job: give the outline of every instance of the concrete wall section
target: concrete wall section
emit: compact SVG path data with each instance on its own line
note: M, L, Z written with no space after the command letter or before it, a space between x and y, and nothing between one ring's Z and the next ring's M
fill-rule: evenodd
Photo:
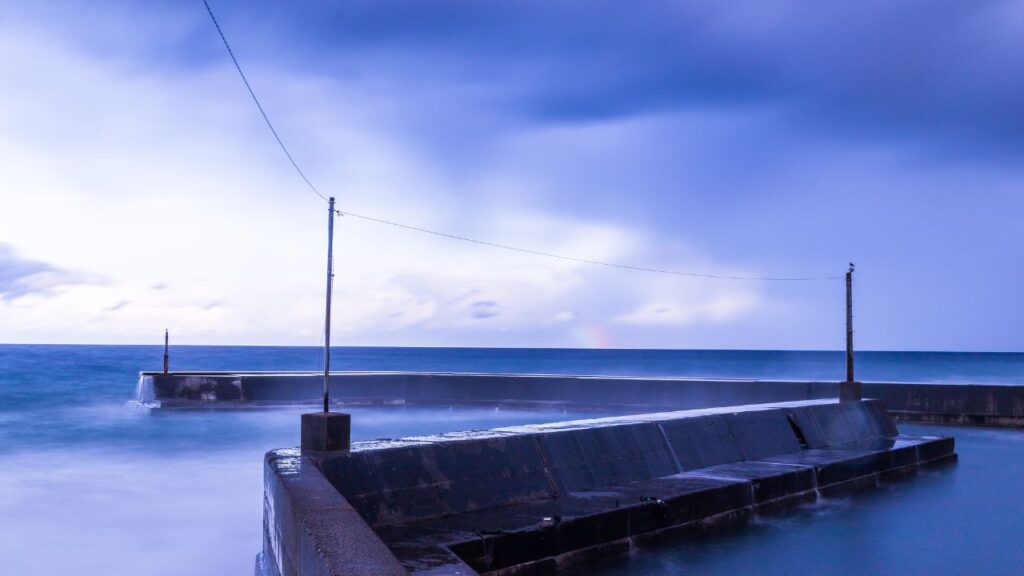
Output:
M850 443L871 436L892 436L898 433L895 426L887 415L883 404L878 401L861 403L834 403L809 406L804 409L787 413L790 419L799 431L806 447L813 448Z
M195 374L179 373L166 374L156 373L149 376L152 389L152 400L172 400L176 399L192 401L233 401L242 399L242 376L230 374Z
M479 403L561 403L585 406L638 406L648 410L660 407L680 409L831 398L838 396L837 382L812 382L582 376L423 373L333 373L330 386L333 400L340 402ZM309 373L234 373L178 372L167 375L145 371L140 379L139 400L158 400L164 408L178 408L252 406L321 401L322 375ZM891 412L899 418L954 423L1024 426L1024 386L884 383L864 383L864 397L882 399ZM819 430L819 442L844 432L838 430Z
M809 425L804 435L817 442L830 421L848 414L831 438L843 442L855 442L886 435L873 419L885 409L875 400L840 407L833 401L810 401L748 407L687 411L515 427L475 433L411 438L392 442L354 443L352 452L332 455L319 464L324 474L353 507L375 528L482 510L657 478L718 464L754 460L801 451L801 422Z
M370 373L333 373L330 382L331 398L340 402L381 401L401 401L431 403L485 402L572 403L584 405L601 405L694 408L835 397L837 390L835 383L743 380L714 380L577 376L374 372ZM151 377L154 396L168 407L186 407L197 401L239 401L255 404L265 404L320 401L322 391L322 375L307 373L183 373L165 375L158 373L142 373Z
M621 484L675 473L678 469L672 454L661 431L655 423L638 423L616 426L600 426L540 434L536 435L552 476L563 493L597 489L602 486Z
M691 470L731 462L743 460L743 455L735 440L725 415L709 415L703 418L682 418L658 422L672 448L681 470Z
M390 551L364 521L359 514L327 481L315 466L295 450L282 450L268 453L265 460L264 488L264 555L261 565L273 576L405 576L406 571Z
M430 518L491 508L539 498L554 498L557 492L549 477L535 436L496 435L470 440L439 442L400 442L397 446L374 450L358 450L327 459L320 464L323 473L373 527L382 527Z
M895 384L865 383L864 395L882 399L893 414L902 419L1001 426L1024 426L1024 386L929 384Z
M786 409L742 412L726 415L726 421L744 460L754 460L769 455L800 451L801 444L788 418ZM807 408L800 407L793 410L799 412Z

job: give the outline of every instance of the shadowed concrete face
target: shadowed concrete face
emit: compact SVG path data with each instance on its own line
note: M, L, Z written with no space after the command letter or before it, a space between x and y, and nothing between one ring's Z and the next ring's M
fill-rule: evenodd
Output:
M503 404L515 406L599 406L648 411L834 398L839 394L841 382L788 381L528 375L461 374L416 372L355 372L331 374L330 394L336 403L395 402L413 404ZM218 373L141 373L138 400L154 401L163 409L257 407L321 401L321 377L307 374L224 372ZM899 419L1024 427L1024 386L890 383L872 382L861 384L865 397L881 399L890 412Z

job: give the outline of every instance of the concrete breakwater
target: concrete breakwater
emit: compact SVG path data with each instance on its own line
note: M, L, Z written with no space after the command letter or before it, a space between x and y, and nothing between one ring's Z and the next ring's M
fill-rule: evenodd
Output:
M836 382L586 376L404 372L337 372L330 379L331 399L340 404L378 403L415 404L495 404L518 405L603 406L636 410L690 409L732 405L833 398L839 389ZM319 402L323 376L309 373L264 372L173 372L169 374L143 372L137 390L138 399L168 409L243 408ZM882 400L896 419L1001 426L1024 426L1024 386L864 382L863 396Z
M521 575L548 574L628 551L632 545L696 533L743 521L758 509L783 506L833 492L874 486L885 479L913 472L918 466L955 460L952 438L901 436L879 400L843 403L832 400L815 400L604 418L353 444L351 451L323 452L280 450L268 453L265 460L264 547L257 561L257 574L280 576L303 574L396 575L400 574Z

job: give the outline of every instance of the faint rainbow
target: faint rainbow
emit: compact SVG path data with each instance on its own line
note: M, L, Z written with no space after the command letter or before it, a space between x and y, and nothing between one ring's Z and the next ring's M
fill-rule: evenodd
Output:
M573 328L573 338L577 345L582 348L612 348L612 339L610 331L604 326L600 324L580 324Z

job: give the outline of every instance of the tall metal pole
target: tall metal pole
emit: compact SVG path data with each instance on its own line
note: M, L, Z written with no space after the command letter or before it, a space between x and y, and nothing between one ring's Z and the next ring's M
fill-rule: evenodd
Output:
M329 202L328 243L327 283L326 292L326 305L324 343L325 341L324 354L323 402L323 413L329 412L329 389L330 355L331 315L331 304L333 284L333 233L335 209L334 210L335 201L334 197L330 197Z
M845 278L846 282L846 382L854 382L853 328L853 311L852 288L852 275L854 271L854 267L852 262Z
M165 342L163 358L163 373L167 374L169 370L169 333L167 329L165 329Z

